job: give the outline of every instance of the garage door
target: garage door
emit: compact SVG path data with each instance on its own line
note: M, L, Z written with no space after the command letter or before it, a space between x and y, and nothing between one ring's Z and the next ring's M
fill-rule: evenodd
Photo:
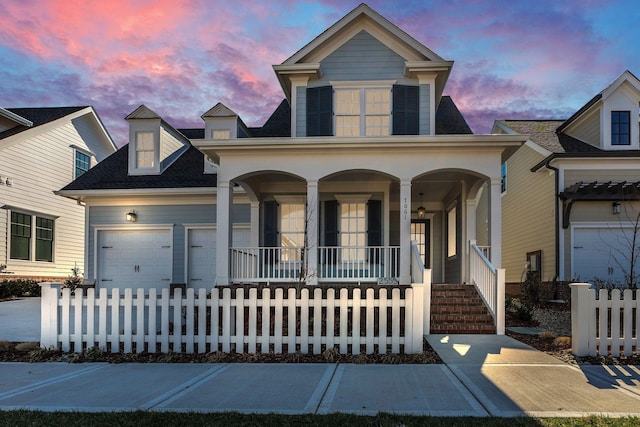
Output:
M209 228L207 229L189 229L187 234L188 242L188 252L187 280L188 286L194 288L210 288L214 286L216 271L216 233L214 229ZM248 247L250 243L250 230L246 228L234 228L233 239L233 247Z
M172 255L171 244L171 235L169 230L103 230L98 232L98 260L97 283L98 287L107 289L142 288L149 289L153 287L160 288L169 287L171 279L171 259Z
M627 270L629 247L626 239L631 237L631 229L623 229L619 226L614 227L586 228L575 228L573 235L573 268L572 277L587 282L592 282L594 278L610 280L614 283L624 283L624 271L620 264Z

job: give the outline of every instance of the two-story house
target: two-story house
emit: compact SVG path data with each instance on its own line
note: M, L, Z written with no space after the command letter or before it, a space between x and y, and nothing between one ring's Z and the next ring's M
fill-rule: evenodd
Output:
M38 108L0 108L0 247L0 263L5 265L1 278L63 279L70 275L74 266L84 272L85 208L75 201L56 196L54 192L86 172L97 163L116 151L116 147L93 108L88 106L74 107Z
M185 283L189 287L208 287L240 283L304 282L311 284L413 283L416 268L431 268L434 283L470 283L469 242L475 240L478 222L486 226L486 246L483 250L495 267L501 266L501 165L527 138L519 134L474 135L450 97L442 95L453 64L431 51L363 3L282 63L273 67L286 98L262 127L248 128L232 109L219 103L202 115L203 128L177 130L144 105L129 114L130 143L58 193L87 204L86 270L98 287L168 287L170 283Z
M503 265L507 270L507 283L519 283L525 268L534 271L543 282L555 279L562 281L589 281L598 280L621 284L629 281L632 260L638 262L640 238L638 223L640 208L640 135L639 127L640 81L630 71L626 71L566 120L500 120L495 122L493 132L501 134L529 134L529 139L503 166L504 184L502 190L503 226ZM640 270L634 266L635 281Z

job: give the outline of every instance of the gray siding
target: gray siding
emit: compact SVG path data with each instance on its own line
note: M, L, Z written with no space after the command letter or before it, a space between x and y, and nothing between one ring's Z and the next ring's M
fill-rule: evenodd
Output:
M419 88L419 135L429 135L431 130L430 125L430 89L431 89L430 85L420 85Z
M172 282L183 282L185 268L184 264L185 256L184 250L185 246L185 229L184 224L216 224L216 205L210 205L191 205L145 206L135 207L138 217L136 225L173 224L173 263ZM94 206L89 208L89 221L91 225L88 242L88 256L87 277L94 277L95 253L95 225L121 225L124 231L132 225L125 222L125 214L131 208L120 206ZM234 224L250 222L250 205L246 204L233 205L232 216Z
M296 98L296 136L300 137L304 137L307 135L306 122L306 87L299 87L297 91Z
M399 83L416 83L404 77L404 59L368 33L363 30L328 56L321 62L322 78L315 82L317 86L327 85L331 80L346 81L381 80L397 79Z

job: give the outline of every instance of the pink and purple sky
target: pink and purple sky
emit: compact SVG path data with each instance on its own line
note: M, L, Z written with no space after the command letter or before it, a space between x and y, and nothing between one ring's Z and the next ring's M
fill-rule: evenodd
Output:
M110 0L99 2L80 0L3 0L0 24L0 107L23 107L93 105L119 146L128 143L127 123L122 119L143 102L175 127L203 127L200 115L219 101L238 112L248 126L260 126L284 97L272 69L358 5L358 0L295 1L291 0ZM493 0L434 0L397 2L372 0L367 4L446 60L456 61L444 94L451 95L475 133L488 133L495 118L566 118L627 69L640 76L640 12L636 0L541 0L535 1Z

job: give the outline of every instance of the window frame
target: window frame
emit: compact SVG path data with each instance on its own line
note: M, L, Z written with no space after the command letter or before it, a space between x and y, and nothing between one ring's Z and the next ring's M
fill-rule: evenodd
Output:
M505 194L507 191L508 181L507 177L508 171L508 167L507 162L503 162L501 165L501 194Z
M135 132L134 148L135 156L134 161L134 165L135 169L140 170L154 170L158 167L156 157L156 145L155 141L156 137L156 133L152 130L141 130ZM151 149L140 150L139 148L140 136L142 135L150 135L151 141ZM151 153L151 165L140 165L140 153Z
M611 110L611 146L631 146L631 112L628 110ZM620 142L621 138L626 135L626 142ZM626 127L625 129L621 129L622 125ZM622 120L624 117L626 123Z
M43 214L24 211L18 209L10 211L9 247L9 259L13 262L26 262L55 263L56 243L56 217ZM29 233L27 246L28 258L13 258L13 252L15 249L14 234L13 230L14 226L19 224L14 222L14 214L23 216L30 219L28 229ZM39 259L39 242L48 241L50 246L48 253L49 257ZM50 239L42 238L42 229L49 233ZM40 226L43 221L50 222L50 228Z
M347 138L354 137L392 136L393 132L393 86L396 81L376 81L374 82L330 82L333 89L333 118L332 123L334 136ZM358 113L339 113L339 91L358 91ZM367 94L372 91L379 91L386 94L388 98L387 102L377 103L372 105L387 105L387 113L367 112ZM338 126L339 117L358 117L358 127L359 131L357 135L340 135L339 129L346 128L343 126ZM381 126L378 129L385 129L387 133L373 134L367 134L367 119L376 117L387 117L387 127Z
M91 167L91 155L78 149L74 149L74 179L78 178L88 171ZM79 162L86 164L86 168L80 167ZM80 156L85 157L79 159L79 155Z

